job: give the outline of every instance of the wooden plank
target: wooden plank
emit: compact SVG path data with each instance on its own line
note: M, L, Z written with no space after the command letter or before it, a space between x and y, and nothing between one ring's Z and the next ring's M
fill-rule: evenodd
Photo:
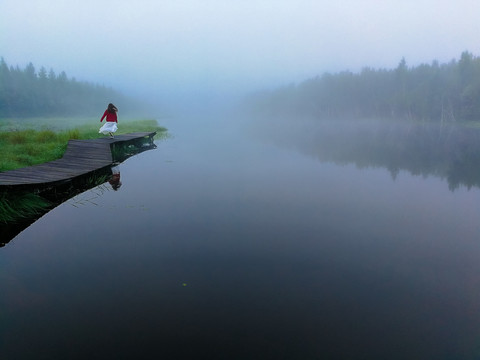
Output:
M56 160L46 163L4 172L0 172L0 186L5 185L30 185L46 184L68 180L100 169L106 166L113 164L111 149L112 144L145 138L153 138L156 132L141 132L115 136L115 138L104 138L88 140L69 140L66 151L61 159Z

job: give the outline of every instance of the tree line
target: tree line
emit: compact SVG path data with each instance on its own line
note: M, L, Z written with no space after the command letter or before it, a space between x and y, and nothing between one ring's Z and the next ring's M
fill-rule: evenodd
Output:
M9 66L2 57L0 63L0 117L23 117L58 116L98 115L98 112L103 110L109 102L133 105L135 101L108 87L83 81L78 81L74 78L69 78L64 71L57 75L52 68L48 71L42 66L37 73L34 65L30 62L23 70L18 66Z
M480 58L465 50L461 55L459 60L454 59L444 65L435 60L430 64L408 67L404 57L395 69L375 69L367 67L356 73L345 71L335 74L327 73L307 80L297 85L291 85L271 91L259 92L249 97L248 102L255 114L271 116L301 116L332 119L337 118L393 118L444 122L463 121L480 121Z

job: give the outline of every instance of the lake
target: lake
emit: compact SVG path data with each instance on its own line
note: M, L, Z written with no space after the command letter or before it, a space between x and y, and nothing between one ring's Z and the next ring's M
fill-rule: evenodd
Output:
M285 136L274 130L274 125L258 128L221 116L215 117L159 120L160 125L168 126L171 138L157 142L157 148L130 158L117 167L122 185L115 190L108 182L73 197L44 215L0 249L0 359L464 359L480 358L480 194L477 173L462 176L432 154L419 156L415 149L428 143L424 130L395 130L407 139L407 145L377 130L363 132L361 144L353 146L353 135L336 137L326 131L296 131L294 125ZM446 145L459 168L464 163L462 153ZM333 151L334 143L349 152ZM397 160L387 160L386 154L396 154ZM370 148L360 155L360 146ZM444 138L437 132L431 139ZM374 139L386 139L381 145Z

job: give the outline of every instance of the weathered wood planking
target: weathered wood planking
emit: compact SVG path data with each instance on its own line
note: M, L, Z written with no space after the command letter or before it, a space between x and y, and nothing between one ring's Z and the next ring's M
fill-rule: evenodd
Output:
M110 165L113 163L111 148L112 144L141 139L146 137L153 138L156 132L141 132L122 135L118 135L113 138L102 138L90 140L69 140L67 148L62 158L57 160L46 163L4 172L0 172L0 186L29 185L46 185L65 181L94 171Z

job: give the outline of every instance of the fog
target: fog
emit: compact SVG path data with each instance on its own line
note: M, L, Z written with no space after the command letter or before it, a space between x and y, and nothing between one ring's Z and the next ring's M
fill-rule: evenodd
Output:
M56 187L47 182L44 191L35 191L36 202L50 199L50 205L21 222L0 223L0 359L306 359L478 359L480 326L480 242L480 130L480 86L474 80L480 72L480 51L480 0L3 0L0 4L0 55L8 65L66 72L68 77L106 86L154 104L159 125L168 128L168 137L136 150L132 142L114 146L114 164ZM119 132L129 132L122 125L128 106L108 98L118 94L88 91L68 93L65 101L53 102L44 125L34 110L24 115L1 120L3 129L39 128L48 130L79 123L70 110L79 103L89 109L98 107L98 119L84 118L94 127L110 100L120 109ZM0 93L9 95L6 110L26 108L29 103L45 104L38 87L23 97L12 87L0 87ZM13 213L34 194L9 189L0 194L0 211ZM16 143L28 142L17 153L27 162L39 149L19 132L13 134ZM58 100L68 87L53 86L43 99ZM14 71L22 84L37 77ZM221 112L238 100L246 107ZM476 127L460 126L456 119L475 123ZM87 105L79 93L99 101ZM49 164L52 174L63 170ZM41 175L28 168L31 178ZM37 139L51 137L46 130Z
M31 61L38 69L42 66L57 72L65 71L69 77L110 86L125 93L145 98L166 107L191 106L193 102L217 105L225 101L225 96L240 95L251 90L300 81L325 72L358 71L363 67L394 68L404 56L410 65L433 61L447 62L465 50L478 54L480 45L478 41L480 4L477 0L450 1L446 0L386 0L296 1L292 0L232 1L208 0L159 1L141 0L135 2L120 0L113 1L5 0L0 3L0 54L8 64L23 67Z

